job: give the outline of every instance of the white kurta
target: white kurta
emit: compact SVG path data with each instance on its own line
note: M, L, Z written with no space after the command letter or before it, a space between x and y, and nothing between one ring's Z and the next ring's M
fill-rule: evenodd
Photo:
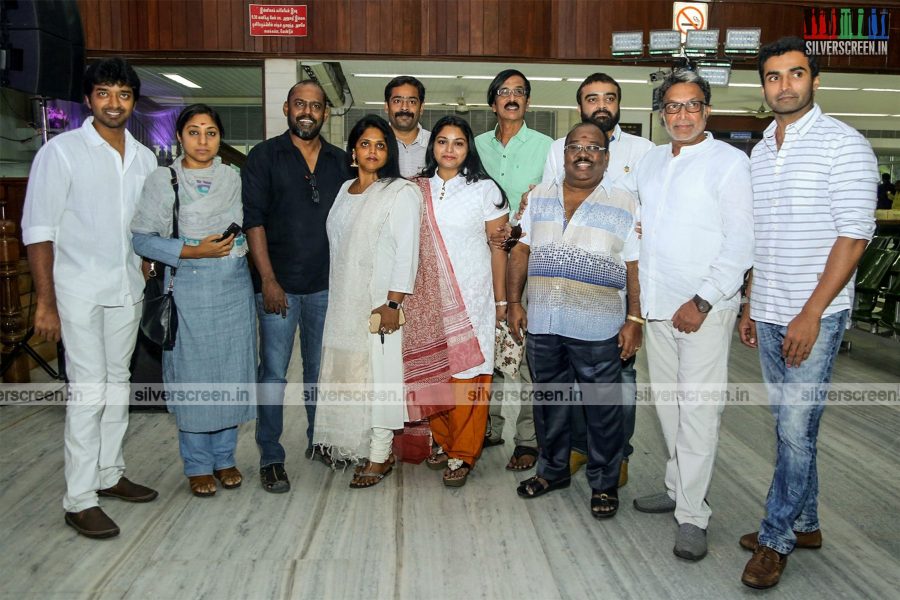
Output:
M489 179L467 184L464 177L458 176L446 182L436 175L429 180L436 221L448 253L463 299L466 310L475 332L480 348L485 359L481 365L453 375L457 380L492 374L494 362L495 322L495 304L491 266L491 255L484 223L508 215L508 206L497 208L502 197L498 186Z
M368 286L371 308L376 308L386 303L388 291L413 293L418 257L418 233L421 214L421 200L414 187L408 186L398 193L388 220L384 227L371 233L377 236L373 277ZM370 365L373 385L376 391L390 391L393 402L372 404L372 426L393 429L401 429L407 417L406 403L397 401L402 399L403 379L402 354L401 349L402 329L385 337L383 346L379 334L371 335L371 358ZM332 247L339 247L341 238L350 228L356 203L365 202L367 194L350 194L348 189L352 181L347 181L340 189L327 221L328 235ZM365 282L360 282L359 293L365 293ZM363 321L359 326L366 327L367 323ZM349 261L353 257L342 257Z

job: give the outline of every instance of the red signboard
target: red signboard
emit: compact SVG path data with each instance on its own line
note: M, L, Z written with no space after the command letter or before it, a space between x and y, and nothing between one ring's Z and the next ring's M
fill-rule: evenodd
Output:
M270 36L303 37L307 36L307 5L281 5L249 4L250 30L251 36Z

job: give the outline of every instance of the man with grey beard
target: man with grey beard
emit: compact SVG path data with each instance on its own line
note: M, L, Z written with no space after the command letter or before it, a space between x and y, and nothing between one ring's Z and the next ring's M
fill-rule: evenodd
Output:
M322 139L320 131L329 114L325 92L315 80L304 80L293 86L283 107L289 130L252 148L241 174L245 229L255 269L253 275L260 329L259 401L256 440L260 450L260 475L263 488L272 493L288 492L290 485L284 466L286 453L279 440L283 429L283 403L287 369L291 356L295 333L299 327L307 427L307 456L327 462L327 457L312 448L316 393L325 314L328 300L328 278L329 250L325 224L330 209L343 182L351 177L345 152Z

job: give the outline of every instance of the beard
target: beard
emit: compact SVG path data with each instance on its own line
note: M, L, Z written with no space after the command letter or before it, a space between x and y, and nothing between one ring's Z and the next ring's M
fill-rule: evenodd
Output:
M614 114L610 113L604 109L599 109L590 115L586 115L582 111L582 122L595 124L603 131L607 133L611 132L619 122L620 118L620 111L618 111Z
M414 130L418 127L418 121L415 114L408 111L398 111L391 116L390 123L395 130L406 132Z
M303 140L311 140L317 137L323 125L324 121L316 121L311 115L301 115L292 121L289 117L288 122L289 128L292 133ZM300 121L307 119L312 120L312 125L301 124Z

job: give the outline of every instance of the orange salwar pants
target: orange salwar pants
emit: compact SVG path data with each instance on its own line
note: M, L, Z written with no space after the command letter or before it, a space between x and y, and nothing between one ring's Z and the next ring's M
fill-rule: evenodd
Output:
M451 378L455 402L455 408L431 417L430 425L434 440L450 458L458 458L473 466L482 451L489 409L489 397L492 380L492 375L482 375L469 379L459 379Z

